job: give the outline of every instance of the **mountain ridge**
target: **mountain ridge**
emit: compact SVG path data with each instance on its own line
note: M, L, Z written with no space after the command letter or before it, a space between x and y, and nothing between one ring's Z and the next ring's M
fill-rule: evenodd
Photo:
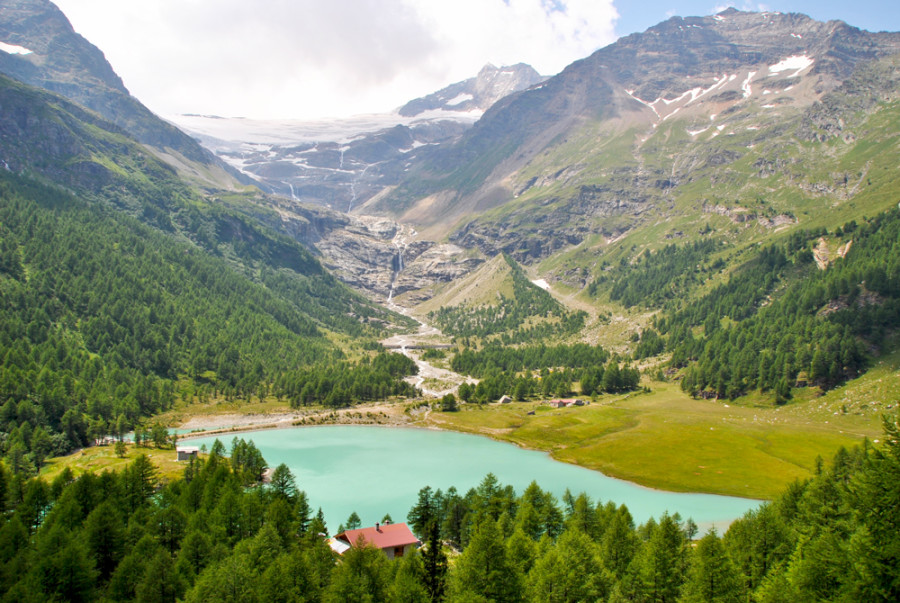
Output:
M442 110L447 111L485 111L502 98L514 92L536 85L547 79L527 64L518 63L510 66L497 67L491 64L485 65L476 76L450 85L431 94L409 101L397 110L400 115L406 117L416 117L428 111Z
M428 225L426 218L408 210L423 199L433 208L433 220L459 227L457 220L470 211L501 205L521 191L509 184L534 160L585 125L602 122L622 130L645 123L647 127L671 117L671 113L660 115L651 105L669 106L673 98L685 104L694 98L683 96L694 89L714 92L697 104L716 102L718 106L707 113L722 113L746 99L741 88L751 72L774 66L794 56L814 59L803 78L808 78L809 100L835 89L857 64L900 51L900 33L870 34L839 22L819 23L803 15L728 11L712 17L675 18L627 37L571 65L539 86L511 95L494 105L456 145L434 148L394 191L382 196L370 211L418 220L420 228ZM771 81L782 91L789 87L793 70ZM752 99L762 99L749 83ZM439 199L437 208L431 199Z
M0 11L0 41L22 46L32 52L25 54L13 54L0 51L0 71L24 83L57 93L97 113L129 133L142 143L154 148L159 156L175 167L191 172L219 187L235 187L235 180L243 185L251 184L252 180L226 165L181 130L159 118L130 94L101 51L75 31L63 13L49 0L8 0ZM190 169L189 163L199 164L199 168ZM213 176L211 170L221 172Z

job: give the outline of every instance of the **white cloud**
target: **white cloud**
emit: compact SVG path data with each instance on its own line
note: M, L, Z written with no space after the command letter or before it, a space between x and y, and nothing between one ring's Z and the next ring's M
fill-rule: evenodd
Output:
M457 0L451 3L426 0L153 0L141 3L118 0L55 0L79 32L103 50L132 93L156 111L165 114L195 112L262 117L315 117L387 110L450 83L474 75L486 61L499 65L526 61L545 74L554 74L566 65L615 40L614 26L617 15L612 0Z

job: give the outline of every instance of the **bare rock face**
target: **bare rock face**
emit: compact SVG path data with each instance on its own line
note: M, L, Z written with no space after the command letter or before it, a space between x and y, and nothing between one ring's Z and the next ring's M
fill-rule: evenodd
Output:
M407 297L408 301L415 304L425 301L434 295L434 286L440 283L445 283L461 278L477 268L484 261L482 258L470 257L466 250L454 244L428 244L427 248L408 263L404 265L404 270L397 274L394 284L394 295L409 293Z
M423 301L431 297L435 284L453 280L467 274L483 261L457 245L415 239L415 231L388 218L349 215L311 204L302 204L285 198L269 197L266 204L275 209L275 213L259 214L258 218L318 252L322 263L341 280L373 299L384 300L405 293L414 292L410 299Z
M412 100L398 110L401 116L416 116L429 111L441 110L446 111L485 111L502 98L510 94L540 83L547 79L527 64L520 63L512 66L497 67L490 64L484 66L477 76L451 85L427 96Z

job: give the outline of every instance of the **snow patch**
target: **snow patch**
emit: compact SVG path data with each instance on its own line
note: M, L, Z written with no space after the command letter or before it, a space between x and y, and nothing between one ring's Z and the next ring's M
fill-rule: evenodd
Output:
M795 38L800 39L802 39L802 35L794 33L791 33L790 35Z
M667 115L663 118L663 121L667 120L668 118L673 116L679 112L681 108L682 107L678 107L671 113Z
M545 279L538 279L536 280L532 280L531 282L535 285L542 289L549 291L550 290L550 286Z
M746 129L750 131L756 131L760 129L759 126L747 126Z
M693 131L691 130L687 130L687 132L690 136L695 137L700 134L708 130L710 128L708 127L702 129Z
M21 46L0 42L0 49L8 54L28 55L33 53L33 51L27 48Z
M724 22L726 19L720 15L716 15L713 17L715 21Z
M656 114L657 118L661 117L654 105L656 101L653 103L649 103L639 98L634 95L634 90L625 90L626 93L632 98L642 104L650 108Z
M727 126L723 125L720 125L716 127L719 132L720 130L720 132Z
M770 108L775 108L775 105L771 104L767 104L762 106L763 108L772 109Z
M806 55L794 55L783 60L778 63L769 66L769 74L780 73L786 71L794 70L794 72L786 77L798 77L802 71L810 67L815 61Z
M474 99L473 95L467 93L463 93L450 100L445 103L448 106L455 106L467 101L470 101Z
M659 119L664 121L675 114L683 107L707 95L716 90L721 88L737 77L725 73L720 78L716 78L711 86L707 88L696 87L686 91L672 99L658 98L651 102L646 101L639 98L634 95L634 90L625 90L626 93L634 99L652 109ZM676 108L666 115L662 115L656 106L661 103L665 106L681 103L681 106Z
M743 82L742 85L743 97L746 98L750 97L752 93L751 82L757 71L751 71Z

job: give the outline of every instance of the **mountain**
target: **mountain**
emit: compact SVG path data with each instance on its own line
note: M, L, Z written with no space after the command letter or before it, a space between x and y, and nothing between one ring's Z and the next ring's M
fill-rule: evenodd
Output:
M799 14L747 13L731 9L710 17L673 18L641 33L622 38L535 87L509 96L496 103L457 143L426 149L396 187L385 191L365 206L370 213L399 217L431 236L452 235L454 242L479 246L486 252L504 250L529 263L597 236L612 238L635 226L637 217L655 212L689 191L688 184L698 179L701 168L717 174L748 159L770 161L773 138L787 143L802 119L830 94L834 93L861 67L900 52L900 33L868 33L839 22L821 23Z
M256 205L252 194L220 191L210 196L115 124L59 95L0 75L0 305L0 335L5 352L0 362L0 432L16 471L34 471L47 456L59 455L116 431L127 430L181 400L221 395L229 398L274 395L294 398L298 384L310 379L326 385L312 399L337 406L377 395L413 394L400 373L416 369L411 361L400 366L346 360L375 348L390 324L411 322L369 302L328 273L310 250L255 218L252 211L273 211Z
M251 176L268 189L299 201L318 204L348 213L357 209L359 204L400 181L407 167L415 162L420 149L456 141L493 104L501 98L545 79L527 64L505 67L485 66L477 76L451 85L425 97L411 101L394 113L356 116L344 119L308 122L238 119L204 116L177 116L175 121L234 167Z
M169 163L200 181L222 187L233 187L236 180L248 185L252 180L229 168L185 133L155 115L130 94L101 51L74 31L64 14L50 0L7 0L0 12L0 43L20 49L13 52L0 49L0 72L30 85L57 93L95 112L150 147Z
M400 115L408 117L419 116L430 111L453 111L466 112L471 111L484 112L502 98L540 83L548 78L541 75L529 65L521 63L515 65L498 68L490 64L485 65L476 77L455 83L429 95L410 101L398 110Z

